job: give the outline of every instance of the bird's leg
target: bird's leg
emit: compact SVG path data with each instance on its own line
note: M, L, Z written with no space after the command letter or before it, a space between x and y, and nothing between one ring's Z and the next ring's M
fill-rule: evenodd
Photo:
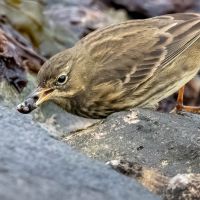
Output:
M176 107L176 111L178 111L178 112L183 110L183 104L184 90L185 86L184 86L180 88L178 92L177 103Z
M183 105L184 89L185 86L183 86L183 87L179 89L178 94L176 109L177 112L184 111L194 113L199 113L200 115L200 107L192 106L187 106Z

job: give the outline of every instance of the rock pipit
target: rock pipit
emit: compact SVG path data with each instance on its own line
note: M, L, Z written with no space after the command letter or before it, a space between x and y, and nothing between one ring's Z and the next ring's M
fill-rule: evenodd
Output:
M200 14L189 13L187 14L180 14L168 15L142 20L133 20L110 26L97 30L88 35L77 43L74 47L57 54L44 64L38 75L39 84L36 90L21 104L16 108L23 113L28 113L47 100L52 100L67 111L80 116L92 118L101 118L115 112L135 107L153 107L160 101L177 91L182 87L196 75L200 66ZM181 93L180 93L178 110L183 109L193 111L193 109L183 106L181 100Z

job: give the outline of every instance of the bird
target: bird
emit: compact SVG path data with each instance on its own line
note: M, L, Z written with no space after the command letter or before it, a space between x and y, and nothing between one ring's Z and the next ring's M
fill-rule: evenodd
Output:
M38 86L25 100L25 101L17 106L18 111L25 114L29 113L43 103L50 100L57 104L65 110L70 113L87 118L92 118L97 119L104 118L113 113L137 107L146 108L155 108L158 102L169 96L179 90L177 110L189 111L198 113L200 109L183 105L183 101L184 85L192 79L198 72L200 65L200 14L194 13L179 13L166 15L140 20L130 20L98 29L84 37L71 48L65 50L55 55L44 63L38 74Z
M108 165L113 169L127 176L136 180L145 187L151 192L163 197L161 198L164 200L199 200L200 198L200 174L191 173L185 174L178 174L173 177L169 177L165 175L162 174L162 173L155 169L149 168L140 164L136 162L132 162L125 160L112 160L105 163Z

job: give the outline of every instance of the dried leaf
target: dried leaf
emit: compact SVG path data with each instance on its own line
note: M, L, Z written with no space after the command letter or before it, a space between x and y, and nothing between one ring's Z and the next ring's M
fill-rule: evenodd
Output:
M29 70L37 73L39 70L41 65L44 63L45 59L37 54L32 48L30 44L18 33L9 26L4 23L5 22L1 17L0 30L0 79L6 79L9 83L15 87L18 92L21 92L26 85L27 83L26 74L26 70Z
M24 33L30 38L32 43L35 47L39 47L40 43L41 43L41 39L40 35L43 34L44 28L43 30L44 18L42 12L43 8L41 2L40 4L38 0L36 1L28 0L2 0L4 1L0 1L0 13L1 15L5 15L9 20L13 27L22 33Z
M24 35L28 37L33 45L40 50L40 53L46 57L50 57L59 51L63 50L64 48L72 46L74 44L75 40L71 42L67 38L73 38L73 33L69 34L70 31L67 30L62 27L53 26L49 23L48 18L45 17L44 12L44 7L43 0L2 0L0 3L0 14L5 16L9 19L9 23L11 24L13 28L17 30Z

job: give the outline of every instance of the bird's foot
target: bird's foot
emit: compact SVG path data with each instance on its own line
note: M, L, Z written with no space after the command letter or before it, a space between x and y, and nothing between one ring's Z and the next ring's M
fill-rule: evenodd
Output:
M183 104L184 90L184 85L183 87L179 89L178 93L177 104L175 108L172 112L174 112L174 111L179 114L181 114L181 112L188 112L198 114L200 114L200 107L192 106L186 106Z
M187 106L178 104L176 107L176 112L179 113L183 112L183 111L197 114L200 114L200 107L194 106Z

